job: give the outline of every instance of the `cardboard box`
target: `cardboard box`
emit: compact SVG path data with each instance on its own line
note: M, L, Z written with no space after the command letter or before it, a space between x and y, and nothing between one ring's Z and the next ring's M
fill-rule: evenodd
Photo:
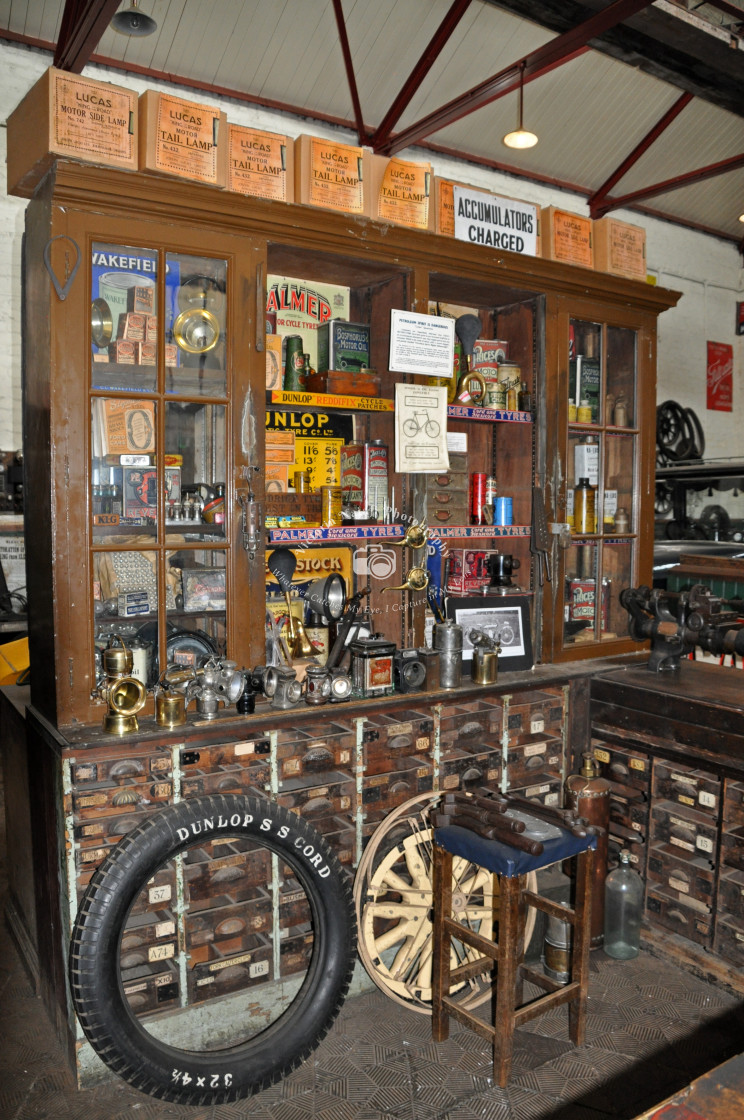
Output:
M7 120L7 193L30 197L56 158L69 158L129 170L138 170L138 135L137 94L132 90L51 68L45 72Z
M543 258L549 259L590 268L594 267L592 228L592 219L551 206L542 208L541 216L540 233Z
M373 155L371 160L370 217L415 229L432 232L435 228L432 200L432 171L431 164Z
M265 470L265 490L266 494L279 492L284 493L288 491L289 470L289 466L282 464L267 463Z
M228 127L228 189L243 194L286 202L294 202L294 142L284 136L230 123Z
M636 280L645 281L647 273L646 258L646 231L641 227L622 222L610 217L606 217L593 222L594 266L596 270L606 272Z
M308 135L302 135L295 140L295 201L315 206L357 215L369 215L370 209L371 163L371 153L362 148Z
M489 558L498 554L498 550L463 548L453 548L447 550L450 563L446 588L447 594L466 595L479 592L483 587L487 587L491 581L487 566Z
M213 107L149 90L139 98L139 165L141 169L179 177L219 187L225 187L227 180L228 146L226 114Z

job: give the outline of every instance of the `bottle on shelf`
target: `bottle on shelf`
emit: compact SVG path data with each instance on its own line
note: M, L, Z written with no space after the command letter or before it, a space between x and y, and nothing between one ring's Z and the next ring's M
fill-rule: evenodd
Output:
M319 665L325 665L330 649L330 641L329 624L321 614L310 611L305 626L305 632L313 648L313 656L317 661Z
M619 856L621 864L608 875L605 881L605 908L604 951L608 956L621 960L632 959L638 955L640 947L641 917L642 912L643 886L640 876L630 865L630 852L626 849L622 849Z
M578 484L574 489L573 529L576 534L590 534L596 532L596 490L590 483L588 477L581 477Z
M532 394L527 385L526 382L522 381L518 395L518 408L520 412L532 413L533 409Z

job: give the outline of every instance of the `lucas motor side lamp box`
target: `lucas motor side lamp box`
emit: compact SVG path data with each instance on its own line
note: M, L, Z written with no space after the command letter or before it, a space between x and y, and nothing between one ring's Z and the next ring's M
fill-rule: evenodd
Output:
M632 279L645 281L647 275L646 252L646 231L641 227L622 222L610 217L594 220L593 227L594 255L594 266L596 270Z
M178 177L224 188L227 182L228 143L226 114L212 107L148 89L139 99L139 159L140 169Z
M7 193L29 198L56 158L68 158L128 170L138 170L138 129L137 94L132 90L55 69L50 67L7 119Z
M285 136L230 123L228 127L228 189L240 193L290 203L294 201L294 142Z
M594 267L592 224L592 219L552 206L541 208L541 234L542 256L548 259L581 266L590 269Z
M295 141L295 202L357 215L370 215L371 153L363 148L307 135L301 135Z
M433 178L430 164L376 155L371 156L370 214L372 218L423 231L435 231L435 226L432 193Z

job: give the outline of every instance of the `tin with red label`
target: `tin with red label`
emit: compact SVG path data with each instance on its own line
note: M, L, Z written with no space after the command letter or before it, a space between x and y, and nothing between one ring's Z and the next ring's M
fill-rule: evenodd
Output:
M396 648L395 643L387 640L381 634L354 639L349 645L351 657L351 673L353 692L355 696L363 698L392 694L394 690L393 658Z
M474 525L480 525L485 524L484 509L486 502L486 493L488 476L484 473L477 472L470 475L470 522Z
M373 440L367 443L348 444L341 448L341 485L343 493L344 504L351 507L357 513L381 522L386 512L388 501L388 446L381 440Z
M570 580L568 586L568 618L573 621L585 621L593 624L595 619L596 601L596 581L592 578ZM602 631L607 630L610 603L611 581L605 577L601 584L601 598L600 603Z

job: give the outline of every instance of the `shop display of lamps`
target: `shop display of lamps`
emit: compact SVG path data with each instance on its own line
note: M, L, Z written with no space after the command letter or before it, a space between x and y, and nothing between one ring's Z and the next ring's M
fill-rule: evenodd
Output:
M290 549L275 549L268 558L267 565L284 594L286 603L288 632L287 645L292 658L311 657L314 651L305 631L303 622L294 615L291 608L291 586L298 560ZM303 597L314 612L321 615L328 621L337 621L342 617L346 604L346 593L344 581L339 575L333 574L316 580L307 587Z
M508 133L503 137L503 143L510 148L519 149L529 149L538 143L537 135L523 128L523 96L525 63L521 61L520 66L518 109L518 126L516 130Z

